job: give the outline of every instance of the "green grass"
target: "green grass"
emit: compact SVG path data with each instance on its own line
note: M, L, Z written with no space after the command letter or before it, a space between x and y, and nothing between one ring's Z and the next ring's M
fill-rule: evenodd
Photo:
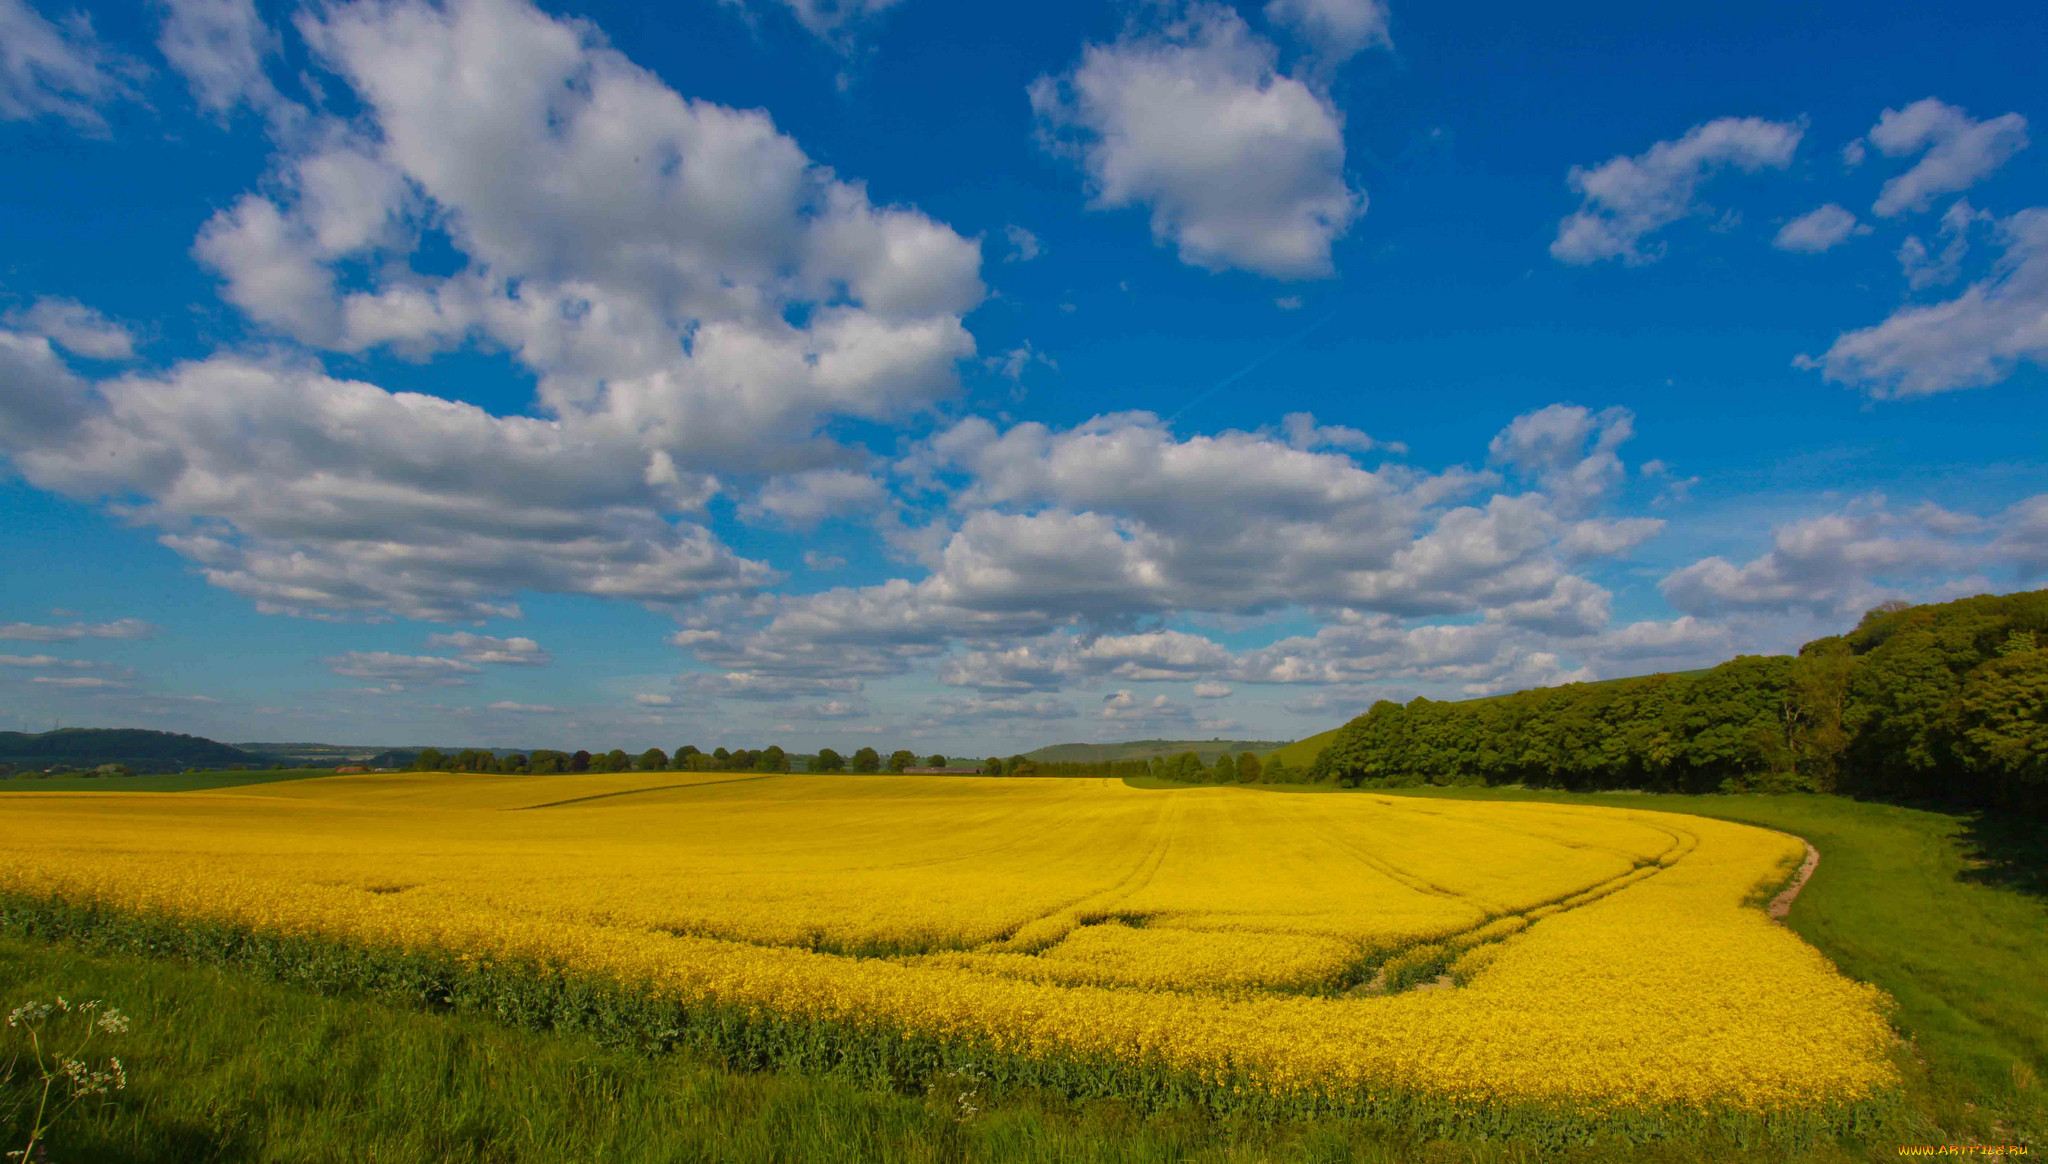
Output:
M1342 727L1310 736L1261 755L1262 762L1268 762L1278 757L1290 768L1300 771L1305 770L1334 739Z
M76 1112L50 1159L129 1161L696 1161L895 1160L918 1161L1668 1161L1677 1164L1735 1161L1894 1159L1896 1143L2043 1142L2041 1087L2015 1088L2015 1062L2045 1076L2048 909L2041 896L2039 830L1824 797L1581 795L1508 789L1413 789L1396 794L1590 803L1686 812L1782 828L1813 840L1824 857L1789 921L1850 974L1881 985L1899 1000L1898 1025L1912 1036L1908 1122L1883 1143L1821 1143L1794 1157L1785 1148L1703 1140L1633 1144L1592 1142L1542 1153L1519 1143L1428 1140L1391 1126L1333 1119L1278 1123L1180 1110L1146 1113L1116 1101L1077 1102L1029 1089L975 1096L972 1115L957 1102L969 1083L921 1094L877 1089L837 1075L733 1071L696 1050L653 1056L601 1045L585 1034L515 1030L467 1013L432 1013L381 997L321 993L242 972L153 957L86 953L68 945L0 936L0 1006L55 994L105 998L137 1019L118 1049L130 1067L131 1089L98 1113Z
M90 776L75 774L49 776L20 774L0 779L0 792L172 792L195 791L331 776L333 769L274 769L270 770L229 770L123 776Z

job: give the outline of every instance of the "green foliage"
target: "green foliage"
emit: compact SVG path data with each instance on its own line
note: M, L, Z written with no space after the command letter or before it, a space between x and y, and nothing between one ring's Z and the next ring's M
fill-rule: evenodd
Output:
M275 766L278 759L204 738L144 729L65 728L43 733L0 731L0 759L14 768L39 771L56 766L89 770L105 764L118 764L138 773L178 772L191 768L226 768L237 765L266 768Z
M789 771L790 763L784 750L778 746L771 745L755 754L751 767L753 771L768 773Z
M880 770L881 762L880 756L874 748L864 746L856 751L851 760L851 770L856 773L874 773Z
M945 755L935 753L928 756L925 761L925 766L933 768L942 768L947 767L949 763L948 759Z
M669 756L659 748L650 748L639 756L635 763L636 769L644 771L658 771L667 770L669 766Z
M811 759L811 770L817 772L839 772L845 770L847 761L841 754L830 748L823 748Z
M1705 671L1560 686L1462 702L1381 702L1337 731L1306 771L1308 781L1371 786L1518 784L1587 790L1625 788L1673 791L1838 791L1898 799L2042 809L2048 804L2048 653L2033 645L2048 622L2048 591L1921 606L1890 604L1872 611L1850 634L1809 642L1796 657L1740 657ZM1261 779L1276 782L1275 765L1267 764Z
M990 756L983 761L982 769L983 775L1000 776L1005 774L1004 762L998 757Z
M897 750L890 755L888 762L888 769L894 773L901 773L906 769L916 765L917 759L914 753L908 750Z

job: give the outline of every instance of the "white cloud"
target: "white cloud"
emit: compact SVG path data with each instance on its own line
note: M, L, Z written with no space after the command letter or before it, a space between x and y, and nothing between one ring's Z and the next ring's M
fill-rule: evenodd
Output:
M16 444L13 458L31 482L78 497L145 497L131 515L164 527L163 542L200 566L209 581L249 597L264 611L303 614L386 612L431 619L475 619L514 613L511 596L521 589L654 599L677 599L765 583L775 576L763 564L739 558L700 525L666 516L698 509L714 484L702 476L679 477L670 462L613 430L523 417L496 418L470 405L330 378L306 369L221 356L155 377L132 376L98 385L104 405L63 437Z
M60 439L89 413L93 403L88 385L68 368L47 337L0 329L0 449L32 447Z
M1028 340L1017 347L997 355L986 358L983 362L986 367L1014 382L1020 382L1026 370L1035 362L1057 370L1058 364L1048 356L1037 350Z
M1820 253L1830 249L1858 233L1869 233L1869 228L1860 225L1853 213L1834 203L1828 203L1786 223L1774 238L1773 245L1779 249L1802 253Z
M1579 405L1555 404L1515 418L1489 445L1490 458L1529 477L1556 502L1559 511L1570 516L1585 511L1617 487L1627 474L1616 450L1633 436L1633 415L1625 408L1613 407L1597 413Z
M1915 291L1951 283L1960 275L1962 263L1968 252L1970 228L1980 221L1995 221L1989 213L1974 210L1965 199L1957 199L1942 216L1939 226L1940 237L1947 240L1939 256L1934 256L1918 235L1907 236L1897 254L1910 288Z
M1799 357L1798 366L1820 368L1829 380L1858 386L1877 398L1906 398L1995 383L2006 378L2021 361L2048 362L2048 262L2048 206L2019 211L1995 227L2005 250L1991 275L1946 302L1902 307L1877 325L1840 335L1821 358Z
M263 59L280 51L281 41L256 12L253 0L163 0L165 14L157 46L168 62L184 76L200 109L223 119L242 103L259 112L270 110L282 100L264 71Z
M673 706L676 702L675 698L669 695L657 693L639 693L634 696L635 702L641 706L650 707L666 707Z
M478 665L462 660L442 657L406 655L383 651L349 651L323 660L334 674L395 685L399 689L411 686L460 686L469 684L480 669Z
M1193 694L1199 698L1211 699L1226 698L1233 694L1233 689L1227 684L1214 681L1203 681L1195 684L1192 690Z
M103 360L126 360L134 356L134 337L126 327L107 318L96 310L69 298L38 297L29 309L10 311L5 317L8 324L30 334L44 337L76 355Z
M1571 188L1583 198L1579 209L1562 220L1549 252L1563 263L1582 264L1617 258L1633 265L1661 257L1662 246L1643 246L1645 237L1697 211L1695 189L1710 173L1731 166L1746 172L1789 166L1804 131L1803 123L1726 116L1694 127L1679 139L1659 142L1640 155L1616 157L1592 169L1574 165L1567 176Z
M562 714L562 709L550 705L530 704L508 701L500 701L489 704L487 709L491 711L530 714Z
M99 677L63 677L37 676L31 681L37 684L69 689L94 690L114 689L126 686L125 682Z
M679 681L688 689L697 693L718 698L751 701L778 702L797 698L859 692L862 688L861 681L851 678L796 675L773 675L747 671L735 671L717 675L699 674L682 677Z
M733 475L797 474L847 459L822 430L838 417L885 421L928 407L957 388L956 365L975 351L961 317L982 298L979 245L913 209L873 204L862 186L812 162L764 113L687 100L610 48L587 22L552 18L520 0L363 1L310 10L298 23L314 59L345 83L358 117L307 116L286 135L266 185L225 208L200 231L193 253L223 276L223 296L256 320L315 346L418 357L470 343L507 352L537 380L533 416L495 416L465 405L327 377L306 365L226 355L89 387L67 372L43 338L0 331L0 441L35 483L79 497L141 498L133 513L164 528L164 542L269 612L474 620L512 612L522 589L676 601L773 582L766 565L741 559L691 516ZM216 1L173 9L168 35L189 54L202 101L249 100L266 39L246 8ZM762 499L796 517L832 498L774 481ZM454 274L421 275L409 259L429 243L454 249Z
M2028 144L2025 118L2015 112L1981 122L1971 119L1964 110L1929 97L1898 110L1886 108L1867 140L1888 157L1923 155L1911 169L1886 181L1872 210L1881 217L1895 217L1908 212L1925 210L1936 196L1966 190L1997 169Z
M772 478L743 510L751 516L770 515L794 527L808 529L827 519L857 513L874 514L887 505L889 498L887 489L872 476L843 469L823 469Z
M775 3L786 9L799 25L815 36L844 50L849 50L854 46L856 34L880 14L895 6L901 0L751 0L755 3ZM750 4L749 0L721 0L726 4L745 8Z
M1817 617L1840 618L1854 615L1887 598L1919 594L1943 579L2008 558L2025 568L2025 548L2006 541L1985 545L1974 524L1933 506L1898 514L1885 506L1881 498L1839 511L1774 527L1769 551L1740 566L1717 554L1672 572L1659 585L1673 607L1697 617L1744 611L1771 614L1805 613ZM2007 517L2023 517L2041 497L2016 505Z
M44 18L24 0L0 0L0 120L23 120L46 116L60 117L86 132L104 134L107 128L101 106L138 96L134 81L145 72L138 63L102 45L85 13L74 13L60 25Z
M1269 22L1288 28L1309 46L1323 68L1333 67L1369 47L1391 45L1388 8L1382 0L1269 0L1262 11Z
M803 558L806 568L818 572L825 572L842 568L848 563L843 556L822 553L815 550L805 550Z
M1162 694L1145 700L1127 689L1122 689L1105 698L1098 712L1099 717L1106 721L1138 723L1191 722L1194 714L1187 708Z
M158 628L140 619L125 618L110 622L94 624L78 623L57 626L33 624L20 622L0 624L0 639L22 640L43 642L68 641L92 638L126 640L144 639L156 635Z
M427 649L455 651L464 662L503 665L542 665L551 661L551 655L533 639L524 637L497 637L466 632L432 634L426 641Z
M1346 184L1342 115L1328 97L1299 80L1277 73L1275 46L1254 34L1232 9L1198 2L1161 29L1128 34L1113 44L1089 44L1078 67L1058 78L1040 77L1029 90L1042 141L1051 149L1079 160L1096 208L1149 207L1154 239L1175 245L1183 262L1210 270L1234 267L1278 278L1320 277L1332 273L1331 247L1365 210L1366 196Z
M51 668L88 669L94 665L91 661L65 659L45 654L29 656L9 654L0 654L0 666L41 669Z
M1043 253L1043 246L1037 235L1022 226L1011 224L1004 228L1005 237L1011 249L1005 261L1026 262L1034 260Z

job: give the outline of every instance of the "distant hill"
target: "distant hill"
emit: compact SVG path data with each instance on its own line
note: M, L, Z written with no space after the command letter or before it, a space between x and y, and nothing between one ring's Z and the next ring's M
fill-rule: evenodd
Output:
M237 765L273 767L275 758L200 737L141 729L66 728L44 733L0 732L0 763L17 769L40 770L59 765L83 770L106 764L121 764L136 772L175 772L190 768L223 768Z
M1153 739L1101 744L1081 743L1066 743L1047 746L1025 754L1030 760L1046 762L1097 762L1148 759L1193 751L1208 765L1224 753L1265 752L1282 747L1287 741L1227 740L1216 738L1207 740L1179 740Z

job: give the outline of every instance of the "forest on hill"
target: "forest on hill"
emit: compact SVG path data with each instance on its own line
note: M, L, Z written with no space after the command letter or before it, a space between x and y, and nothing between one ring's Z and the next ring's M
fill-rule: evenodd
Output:
M91 770L112 764L136 772L176 772L191 768L225 768L237 766L271 766L275 759L200 737L145 729L64 728L42 733L0 732L0 771Z
M1743 656L1702 671L1560 686L1468 701L1382 701L1339 729L1306 770L1307 779L1356 786L1519 784L1584 790L1735 791L1814 791L1933 803L2048 809L2048 590L1922 605L1889 603L1872 610L1850 632L1809 642L1794 656Z

